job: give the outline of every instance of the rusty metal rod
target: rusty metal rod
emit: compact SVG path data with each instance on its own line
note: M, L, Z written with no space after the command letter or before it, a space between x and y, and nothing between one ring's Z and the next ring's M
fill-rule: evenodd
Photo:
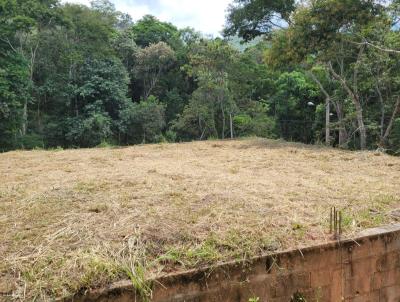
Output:
M335 206L334 208L334 234L336 238L337 235L337 211Z

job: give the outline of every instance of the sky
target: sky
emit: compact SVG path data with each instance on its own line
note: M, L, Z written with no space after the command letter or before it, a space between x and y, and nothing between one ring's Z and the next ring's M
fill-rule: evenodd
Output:
M139 19L146 14L150 14L155 16L162 21L171 22L179 28L187 27L191 27L205 34L210 34L214 36L219 36L225 22L226 9L233 0L110 0L115 6L117 10L131 15L134 21ZM62 2L78 3L90 6L90 0L63 0Z

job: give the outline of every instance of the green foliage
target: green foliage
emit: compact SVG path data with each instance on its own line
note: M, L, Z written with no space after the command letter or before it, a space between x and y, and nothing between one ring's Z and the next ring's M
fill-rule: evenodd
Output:
M252 47L249 48L243 53L235 59L230 67L229 79L233 97L235 98L238 105L244 109L249 105L249 101L258 101L263 100L269 96L274 87L274 78L277 77L273 73L263 61L265 51L268 49L268 43L261 42Z
M0 52L0 150L4 150L21 147L20 127L22 115L23 100L28 98L28 89L29 85L28 78L28 74L24 60L20 56L8 51L4 52ZM2 46L0 42L0 51Z
M291 13L295 8L295 0L277 0L273 1L255 0L250 1L246 0L235 0L233 5L230 6L228 12L228 24L225 30L225 35L230 36L237 34L245 40L247 41L253 39L258 36L269 33L277 24L282 23L281 19L288 20Z
M395 120L393 132L390 137L390 145L393 146L391 152L397 155L400 155L400 118L398 118Z
M384 6L378 1L316 0L299 3L292 1L235 0L228 10L225 35L233 35L226 40L206 38L192 28L181 29L148 15L134 23L128 15L116 10L110 0L93 0L90 7L51 0L0 0L0 151L18 148L89 147L110 143L123 144L248 136L278 137L309 143L318 142L324 139L326 124L326 101L330 101L330 144L355 148L362 147L361 128L365 128L365 144L370 148L381 147L394 154L400 153L399 114L395 109L400 89L399 59L400 39L397 23L399 8L397 1ZM238 47L238 43L258 37L255 41Z
M79 69L75 88L73 92L76 96L72 99L71 110L76 115L72 117L67 117L64 126L67 130L65 134L65 139L69 145L84 147L91 147L96 146L110 138L113 134L112 129L113 126L119 118L120 111L126 107L128 103L126 97L128 76L121 63L117 59L111 60L89 60Z
M207 264L217 260L220 258L220 253L217 241L214 237L216 237L211 234L205 241L198 245L188 247L182 246L178 248L174 247L166 249L165 253L156 260L162 262L170 262L182 265L183 266L188 265L192 266L202 264Z
M145 15L142 19L138 21L132 26L131 30L135 36L135 40L136 44L144 48L149 46L152 44L156 44L160 42L165 42L174 49L177 49L181 44L180 35L178 30L175 26L170 23L162 22L153 16L149 15Z
M228 117L232 116L236 108L236 105L232 97L229 85L229 71L236 54L235 50L227 43L217 39L218 40L202 42L192 47L189 57L190 65L186 65L185 67L189 75L195 77L199 86L193 93L188 105L184 109L182 113L173 124L173 128L181 139L186 139L194 136L200 139L205 139L211 136L225 138L228 131Z
M252 124L252 119L249 115L245 114L240 114L236 116L235 116L234 120L235 128L238 129L239 133L243 135L249 135L249 131L251 136L252 133L254 128Z
M318 105L319 99L318 97L319 93L317 87L301 72L295 71L288 73L289 72L282 73L275 83L276 90L273 99L272 109L279 127L281 136L286 139L290 140L310 142L312 141L314 136L312 127L314 122L315 106Z
M175 119L178 114L182 112L185 105L185 102L178 89L174 87L174 89L167 91L165 96L166 112L166 120L169 121Z
M94 147L100 144L108 139L112 135L111 128L111 118L105 113L98 112L94 111L91 111L85 116L76 117L68 119L66 124L68 128L68 132L66 134L66 139L70 145L74 146L87 147Z
M177 141L177 133L171 130L167 130L165 134L165 138L167 141L168 142L172 143Z
M112 38L116 33L115 26L117 22L116 16L113 12L103 11L98 7L97 9L91 9L84 6L72 4L65 4L62 10L65 26L63 30L67 32L71 44L67 46L70 48L70 52L66 55L71 57L74 61L78 59L82 60L87 57L94 58L106 58L113 54L111 45Z
M57 18L57 10L54 9L58 1L56 0L0 0L0 36L4 37L8 36L11 38L17 32L28 32L36 27L47 23L52 19Z
M146 278L145 274L146 272L146 268L142 263L138 262L139 263L135 263L133 268L129 267L124 267L124 271L125 273L129 278L132 283L132 285L135 289L137 293L141 298L143 302L147 302L150 301L151 296L152 292L151 282L149 282Z
M214 137L218 137L215 116L216 105L214 102L215 98L215 94L214 94L206 88L200 87L193 94L188 105L184 108L183 112L176 120L172 122L172 129L177 132L178 137L182 140L190 140L190 138L205 139L211 136Z
M22 148L27 149L41 149L45 147L44 141L42 136L35 133L32 133L28 134L24 135L26 136L21 136L20 141Z
M113 46L119 58L120 58L129 73L134 67L135 63L135 59L140 48L136 44L134 34L129 30L125 30L118 33L113 41Z
M261 104L255 104L251 107L249 107L246 113L239 114L234 117L233 122L236 136L256 136L261 137L274 138L275 136L276 127L274 119L268 115L268 106Z
M104 140L101 143L95 147L100 148L112 148L116 146L111 142Z
M165 126L165 106L158 101L154 96L150 96L147 100L142 100L141 102L132 104L125 109L121 111L120 125L119 129L124 136L124 142L127 144L140 143L159 142L162 137L162 131Z
M73 109L79 113L82 111L86 112L86 106L95 103L113 119L117 119L119 115L119 111L125 107L128 101L126 97L127 93L128 74L121 63L118 59L106 59L104 60L88 60L78 71L75 93L76 101L73 105Z
M303 294L302 294L298 292L297 292L292 296L291 301L292 302L307 302L307 301Z
M143 98L147 99L153 91L157 88L156 86L162 74L174 63L175 59L175 54L171 47L164 42L160 42L156 44L153 44L138 51L136 56L137 64L133 69L135 77L143 82Z

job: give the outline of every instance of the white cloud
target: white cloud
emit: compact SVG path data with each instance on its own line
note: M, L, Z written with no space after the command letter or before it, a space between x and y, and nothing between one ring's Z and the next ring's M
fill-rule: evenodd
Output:
M186 0L160 0L160 5L165 16L159 17L174 23L179 27L190 26L202 31L202 32L216 34L222 30L225 20L225 12L228 5L231 1L229 0L204 0L200 1Z
M151 14L163 21L171 22L180 28L189 26L206 34L218 35L221 31L225 22L226 9L233 0L146 0L111 0L119 11L130 14L134 20L138 20L144 15ZM90 0L63 0L63 2L71 2L89 5Z
M122 12L131 15L132 19L136 21L145 15L150 14L152 14L151 10L148 6L139 4L134 4L134 5L126 3L127 2L123 1L114 0L113 2L115 3L117 10Z

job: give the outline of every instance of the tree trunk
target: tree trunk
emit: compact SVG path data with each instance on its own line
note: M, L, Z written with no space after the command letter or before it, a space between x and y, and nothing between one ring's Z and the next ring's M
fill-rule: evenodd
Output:
M157 72L158 73L153 74L150 79L148 84L147 86L146 81L144 78L144 100L147 100L151 94L157 83L161 74L162 70L160 67Z
M230 113L230 129L231 139L232 139L234 138L233 127L232 113Z
M348 85L345 79L343 78L335 72L333 68L331 63L329 63L329 67L332 74L334 78L340 82L342 86L346 91L352 100L356 111L356 115L358 127L357 131L358 130L360 134L360 147L361 151L366 149L366 145L367 137L365 125L363 119L363 112L361 104L359 97Z
M365 125L363 119L363 114L361 104L358 99L356 100L354 100L356 111L357 120L359 128L360 136L360 146L361 150L365 150L366 148L366 143L367 137Z
M28 115L27 111L28 111L27 105L28 107L28 101L29 100L25 99L23 108L22 119L21 132L22 136L25 136L27 132L27 125Z
M38 98L37 111L37 127L40 132L41 132L42 128L41 127L41 121L40 106L40 98Z
M326 109L325 130L325 140L326 146L330 146L330 101L327 97L326 102Z
M31 48L31 53L29 69L30 75L29 73L30 81L30 82L33 87L34 83L34 78L33 80L34 72L34 68L37 50L39 45L39 41L38 40L34 48ZM28 100L26 99L24 103L23 109L22 120L22 126L21 124L22 131L22 135L25 136L27 132L28 118Z
M222 116L222 136L221 134L222 139L225 139L225 114L223 104L223 102L220 98L220 104Z
M325 115L326 113L325 122L325 142L327 146L330 146L330 104L331 98L327 91L325 89L322 84L315 75L311 72L309 72L309 73L312 78L317 84L318 85L325 96L325 102L326 110Z
M390 120L385 132L383 136L380 140L380 146L383 147L387 145L387 141L389 137L394 124L394 122L398 113L400 112L400 97L398 97Z
M201 124L201 120L199 115L198 119L199 131L201 131L201 135L199 139L199 140L203 140L204 135L206 130L206 126L205 124L204 129L202 129Z
M342 104L338 102L333 102L336 112L338 118L339 128L339 147L342 148L347 148L348 138L348 134L344 124L344 115L342 107Z
M381 107L381 111L380 128L380 137L382 138L384 135L384 130L385 112L385 106L383 98L380 90L377 84L376 85L376 90L378 94L379 99Z
M75 116L78 117L79 115L79 113L78 102L76 94L74 98Z

